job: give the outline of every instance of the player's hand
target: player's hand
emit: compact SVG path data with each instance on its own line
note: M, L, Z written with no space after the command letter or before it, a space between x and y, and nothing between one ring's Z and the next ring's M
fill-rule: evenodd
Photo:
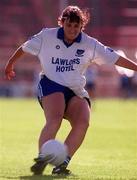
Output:
M5 68L5 73L6 79L10 80L14 78L15 76L15 71L13 69L13 65L7 64Z

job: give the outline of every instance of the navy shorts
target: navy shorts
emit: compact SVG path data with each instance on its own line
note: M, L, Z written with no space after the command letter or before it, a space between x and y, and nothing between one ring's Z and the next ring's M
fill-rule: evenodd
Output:
M43 76L42 74L41 79L38 85L38 99L40 103L41 107L42 105L42 97L45 96L49 95L56 92L61 92L65 95L64 96L66 106L65 110L66 109L69 101L72 97L76 96L76 95L72 90L65 86L59 84L49 79L44 75ZM87 101L90 107L90 100L87 98L85 98Z

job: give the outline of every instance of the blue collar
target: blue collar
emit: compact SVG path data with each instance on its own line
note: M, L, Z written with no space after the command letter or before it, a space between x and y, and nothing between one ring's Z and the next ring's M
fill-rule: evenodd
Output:
M63 28L59 28L57 34L57 38L63 40L64 44L68 47L72 45L73 43L72 44L68 44L68 43L64 41L64 29ZM80 36L82 36L80 32L79 34L75 40L73 41L79 43L80 43L82 37Z

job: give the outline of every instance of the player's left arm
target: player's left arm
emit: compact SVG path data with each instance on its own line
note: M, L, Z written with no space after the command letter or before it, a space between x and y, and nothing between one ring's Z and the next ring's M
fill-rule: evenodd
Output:
M129 69L136 71L137 71L137 63L136 63L133 61L127 58L125 58L121 56L120 56L118 60L116 61L115 65L116 65Z

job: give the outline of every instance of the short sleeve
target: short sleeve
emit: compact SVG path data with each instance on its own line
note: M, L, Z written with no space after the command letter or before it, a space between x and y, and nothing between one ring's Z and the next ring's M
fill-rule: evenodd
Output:
M41 31L37 34L36 34L29 39L27 40L29 41L27 41L21 46L24 52L31 53L29 54L36 55L36 57L39 53L41 48L42 40L42 31Z
M98 41L97 40L95 46L94 50L94 54L93 61L97 63L98 64L115 64L115 63L118 59L120 57L117 52L112 49L109 47L105 46L101 43Z

